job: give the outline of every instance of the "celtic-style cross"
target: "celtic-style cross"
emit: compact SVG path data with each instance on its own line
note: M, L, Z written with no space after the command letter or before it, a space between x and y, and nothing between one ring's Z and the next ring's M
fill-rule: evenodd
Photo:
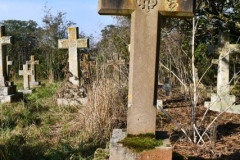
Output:
M158 66L160 46L160 16L177 17L193 17L193 12L194 0L99 0L98 12L102 15L126 15L131 16L131 38L130 57L129 80L128 108L127 123L127 133L135 135L140 134L151 133L155 134L156 120L156 111Z

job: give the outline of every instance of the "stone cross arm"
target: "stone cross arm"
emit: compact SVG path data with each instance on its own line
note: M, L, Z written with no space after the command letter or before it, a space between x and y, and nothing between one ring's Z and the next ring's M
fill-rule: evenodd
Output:
M63 40L58 40L58 47L62 49L67 49L71 47L82 48L88 48L89 46L89 40L87 39L76 39L76 40L71 42L71 40L67 39L61 39ZM72 43L69 43L70 42Z
M101 15L124 15L129 16L136 9L136 5L148 12L148 10L156 6L157 7L160 14L164 16L171 17L193 17L195 8L195 0L144 0L135 0L135 3L134 0L99 0L98 3L98 13Z
M1 37L1 40L0 41L2 45L9 44L11 44L11 38L12 40L11 36L4 36L6 37Z

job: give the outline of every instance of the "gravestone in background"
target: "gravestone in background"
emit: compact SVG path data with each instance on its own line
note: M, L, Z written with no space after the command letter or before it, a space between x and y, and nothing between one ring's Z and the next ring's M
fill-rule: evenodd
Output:
M30 60L25 62L27 63L25 64L30 65L30 69L31 73L29 76L30 76L29 83L30 87L36 87L40 85L40 82L36 81L36 69L35 65L38 64L39 64L39 60L35 60L34 57L34 55L31 55Z
M73 76L69 78L69 81L75 85L80 85L80 66L79 62L78 47L80 50L80 48L84 49L85 48L89 48L89 43L88 39L78 39L79 34L78 31L78 27L69 27L68 30L68 39L63 39L58 41L58 48L61 49L68 49L68 53L69 57L68 58L69 70L72 75Z
M217 83L217 93L212 93L211 96L211 101L205 102L204 105L205 107L210 109L211 110L221 112L226 110L226 112L240 114L240 105L235 105L234 103L236 102L236 98L234 95L230 95L230 91L229 72L229 58L231 53L234 52L240 52L240 45L238 44L228 44L230 43L224 39L227 37L222 37L222 46L219 50L220 54L218 60L213 59L212 62L214 64L218 64ZM226 109L230 106L231 106L227 111Z
M58 97L57 102L58 105L70 106L79 105L84 105L88 102L87 101L86 91L81 84L80 69L80 57L78 53L78 49L85 49L89 47L89 43L88 39L79 39L78 27L69 27L68 30L68 39L63 39L58 41L58 48L63 49L68 49L68 57L69 71L72 75L69 79L60 90L60 97Z
M18 91L21 92L24 94L30 94L32 93L32 89L30 89L30 76L32 75L32 71L30 69L29 71L28 64L24 64L23 66L23 70L19 70L19 75L22 75L23 77L23 89Z
M127 116L127 134L135 135L151 133L151 134L155 134L156 130L156 112L158 76L158 69L160 46L160 22L161 16L174 17L193 17L193 0L180 0L176 1L162 0L99 0L99 4L98 13L102 15L124 15L131 16L130 62L129 73L128 111ZM165 158L158 154L160 151L147 156L153 157L157 157L162 160L171 159L171 156L166 156ZM113 151L117 144L110 144L110 148ZM166 148L165 153L172 152L171 146L170 148ZM113 152L109 159L114 159L114 154ZM116 151L115 155L117 155Z
M109 70L110 73L112 73L112 77L115 82L119 84L121 83L119 82L121 82L123 78L121 76L122 68L121 70L122 66L123 65L125 64L125 60L121 59L117 53L113 53L113 56L111 60L107 60L107 66ZM112 71L111 69L112 67Z
M22 94L16 92L16 85L14 85L14 83L9 81L8 72L8 64L6 54L6 45L11 44L11 36L5 36L5 27L3 26L1 26L0 31L0 103L3 103L15 101L21 98L22 98Z

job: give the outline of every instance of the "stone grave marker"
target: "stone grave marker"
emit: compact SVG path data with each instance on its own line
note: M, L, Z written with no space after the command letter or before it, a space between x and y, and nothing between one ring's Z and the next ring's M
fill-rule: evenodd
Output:
M124 65L125 64L125 60L124 60L120 57L119 56L117 53L113 53L113 55L112 60L107 60L107 64L108 66L112 66L113 68L113 79L118 83L120 83L122 78L121 78L120 74L121 76L121 65Z
M205 102L204 105L205 107L210 109L211 110L220 112L226 110L228 107L232 105L232 107L227 110L226 112L240 114L240 105L233 105L236 101L236 97L234 95L230 95L230 91L229 72L229 58L231 53L234 52L240 52L240 45L238 44L229 44L229 42L223 42L225 43L223 47L219 49L220 54L218 60L214 59L212 61L213 64L218 64L217 83L217 93L212 93L211 96L211 101L209 102Z
M99 0L99 5L98 12L102 15L126 15L131 16L131 25L130 70L129 80L128 115L128 119L127 130L128 134L138 134L151 133L155 134L156 120L156 104L157 88L158 54L160 50L159 46L160 42L160 16L177 17L193 17L193 1L191 0L168 1L168 0L163 1L157 0L135 0L131 1L127 0Z
M89 40L87 39L79 39L78 36L79 35L78 31L78 27L69 27L68 30L68 39L63 39L58 41L58 47L61 49L68 49L68 53L69 57L68 60L69 66L69 70L72 75L73 76L69 78L69 82L70 82L74 85L70 85L69 86L67 82L68 88L67 86L68 90L64 89L63 88L62 96L57 99L57 102L58 106L64 105L65 106L85 105L87 102L87 97L85 94L85 89L82 85L82 81L80 84L80 57L78 53L78 49L82 49L90 47L89 46ZM70 93L72 94L67 94L66 91Z
M194 0L177 0L179 1L160 0L99 0L99 5L98 12L102 15L124 15L131 16L130 62L129 75L128 109L127 118L127 134L136 135L149 133L154 134L156 133L156 112L158 76L158 68L160 45L160 16L175 17L193 17L193 12ZM171 152L173 150L165 148L165 153ZM158 157L158 155L153 153L149 157L155 156ZM170 159L172 157L166 157L161 160ZM110 147L115 147L113 143Z
M24 81L23 86L24 86L23 90L19 90L19 92L21 92L25 94L29 94L32 93L32 89L30 89L30 76L32 75L32 71L30 69L29 71L28 64L24 64L23 66L23 70L19 70L19 75L22 75L23 77L23 83Z
M13 82L9 82L8 73L8 66L6 54L6 45L11 44L11 36L5 36L5 26L1 26L0 29L0 103L3 103L15 101L21 98L22 98L22 94L16 92L16 86Z
M30 69L31 73L29 76L30 76L30 80L29 83L30 87L35 87L40 85L40 82L37 82L36 79L36 74L35 65L38 64L39 64L39 60L35 60L34 57L34 55L31 55L30 60L25 62L27 63L25 64L30 65Z
M8 66L13 65L13 61L9 61L8 56L6 56L6 59L7 65L6 64L7 70L6 68L7 74L8 79L9 77L9 67Z
M68 51L69 59L68 57L69 69L70 73L71 71L72 77L69 78L69 81L73 83L75 85L79 85L80 83L79 78L80 80L80 66L79 61L78 48L87 48L89 47L89 43L88 39L78 39L79 34L78 31L78 27L69 27L68 30L68 39L66 39L58 40L58 48L63 49L68 49Z

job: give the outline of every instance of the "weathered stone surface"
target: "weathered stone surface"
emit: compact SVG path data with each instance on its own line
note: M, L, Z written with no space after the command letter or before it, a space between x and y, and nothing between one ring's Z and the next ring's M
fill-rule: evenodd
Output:
M2 87L0 87L0 96L6 96L11 95L16 93L16 85L12 85L14 86Z
M161 13L163 16L180 17L192 17L193 15L194 1L190 0L167 1L165 2L154 0L139 0L135 1L121 0L99 0L98 13L104 15L126 15L131 16L131 37L130 56L129 79L128 109L127 124L127 133L135 135L140 134L151 133L155 134L156 120L157 87L157 78L159 58L160 42L160 23L159 21Z
M16 93L10 95L4 96L0 96L0 103L8 103L18 101L21 99L23 99L23 94L18 92L14 92Z
M37 82L36 79L36 74L35 65L40 63L39 62L39 61L34 59L34 57L35 56L31 55L30 60L25 62L27 63L25 64L30 65L30 69L29 69L31 72L32 73L28 76L30 77L29 79L29 83L30 87L36 87L40 85L40 82Z
M130 15L135 11L136 7L140 7L141 8L147 13L154 7L158 9L160 13L164 16L173 17L191 17L195 16L193 14L195 10L195 0L186 0L166 1L163 2L159 0L157 4L157 0L147 1L142 0L144 1L116 0L99 0L98 7L98 13L102 15L109 15L110 13L113 15Z
M7 44L11 44L11 36L5 36L5 27L3 26L1 26L0 31L0 103L5 103L14 101L19 99L22 98L22 94L20 93L16 93L16 86L13 84L14 83L9 81L8 72L8 65L12 65L12 61L10 61L8 60L8 56L6 56L6 46Z
M162 107L163 109L163 101L161 100L157 100L157 108L159 111Z
M86 89L80 86L74 85L68 81L64 82L63 83L63 84L59 90L58 93L57 103L60 107L62 105L67 106L84 105L86 105L88 101L86 90Z
M89 43L88 39L78 39L78 27L69 27L68 30L68 39L66 39L58 40L58 48L61 49L68 49L69 54L68 52L69 57L68 61L69 65L69 70L73 76L72 78L69 78L69 81L73 83L75 85L79 85L79 79L80 71L79 66L80 68L78 52L78 48L87 48L89 47Z
M72 99L58 98L57 101L57 105L60 106L73 106L82 105L86 105L88 101L88 98L84 98Z
M11 44L11 36L5 36L5 26L1 26L0 31L0 87L5 87L6 85L5 83L8 79L7 74L7 70L6 53L6 46L7 44Z
M22 90L18 90L18 92L25 94L32 94L34 90L32 89L24 89Z
M231 113L240 114L240 105L235 105L236 99L234 95L224 95L226 96L222 95L220 96L216 94L211 94L211 101L209 102L205 102L204 105L205 107L211 109L209 110L220 112L225 111L225 109L227 113ZM227 111L226 109L229 107L230 107Z
M29 80L29 76L30 74L31 76L32 72L31 70L28 70L28 65L26 64L23 65L23 70L19 70L19 75L23 75L23 79L24 85L23 83L24 87L24 90L29 90L30 88Z
M204 107L205 107L211 110L219 112L225 111L229 113L231 113L240 114L240 105L235 105L236 100L234 95L230 95L230 91L229 74L229 63L230 53L233 52L239 52L239 45L232 45L228 43L230 42L225 42L223 46L219 49L220 55L218 60L213 60L212 63L217 64L218 64L217 84L217 93L215 93L211 94L211 101L207 102L204 103ZM230 107L227 111L226 109L229 107Z
M112 136L110 140L110 155L109 160L172 160L172 147L168 139L165 139L163 142L165 143L161 146L157 147L154 149L145 151L138 153L135 152L125 147L123 147L123 145L119 143L118 142L125 138L128 135L121 129L114 129L113 132Z

